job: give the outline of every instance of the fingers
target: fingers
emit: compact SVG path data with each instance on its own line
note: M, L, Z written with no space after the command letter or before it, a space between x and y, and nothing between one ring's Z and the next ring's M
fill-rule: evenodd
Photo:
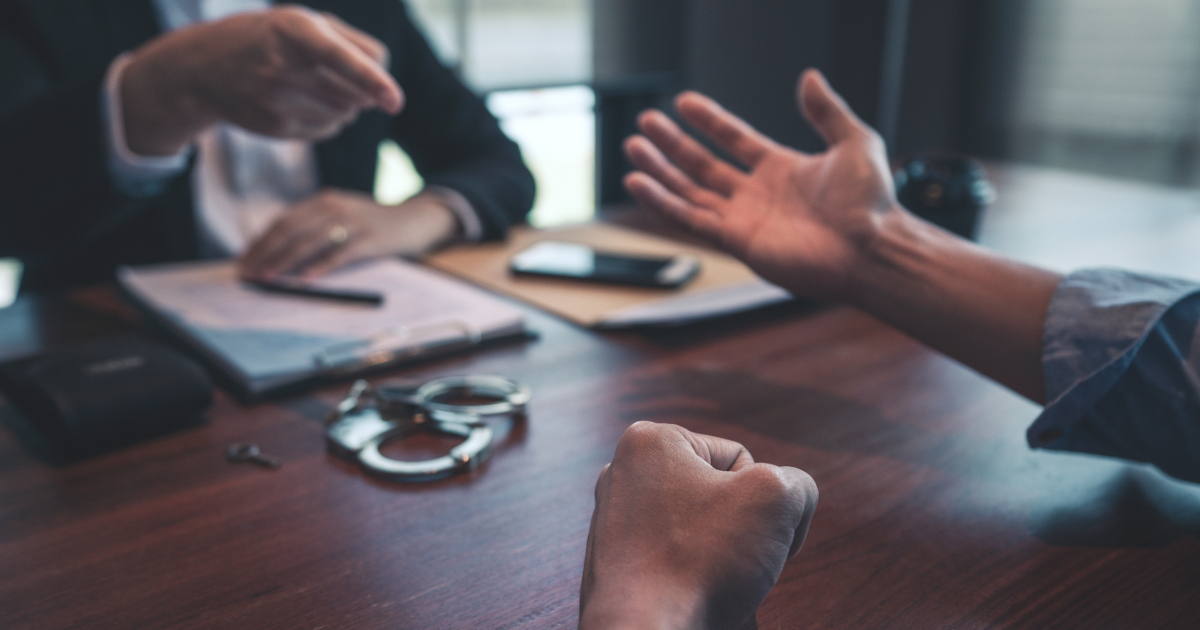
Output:
M271 108L262 111L263 124L255 128L249 125L245 126L252 131L276 137L315 140L322 139L334 135L357 117L359 111L358 107L337 108L324 101L317 98L309 91L300 89L278 91L270 97Z
M788 558L798 553L804 543L817 503L819 494L816 484L810 475L797 468L756 463L745 447L732 440L691 432L679 426L644 422L632 424L622 437L613 461L626 463L639 462L645 465L660 466L682 447L684 452L691 452L716 471L734 474L730 478L741 488L743 494L761 501L763 505L785 507L786 521L778 525L792 529ZM598 500L607 484L609 466L607 465L597 481L596 494ZM786 528L779 535L786 536Z
M333 110L342 111L356 110L373 106L375 101L372 96L325 66L317 66L313 72L305 72L293 77L291 82L295 89Z
M332 13L322 11L321 14L335 30L369 56L382 67L389 67L390 54L386 45L373 37L351 26Z
M607 474L612 464L605 464L605 465L602 469L597 479L594 491L595 498L598 502L601 495L607 478Z
M871 133L870 129L857 117L840 96L830 86L822 74L814 69L809 69L802 74L798 84L798 100L803 114L824 139L828 145L832 146L855 137Z
M692 180L705 188L712 190L724 197L729 197L745 174L714 155L680 128L663 113L655 110L648 110L640 115L638 120L639 128L667 158ZM680 188L675 191L696 200Z
M252 244L240 261L240 272L244 277L258 279L271 279L297 270L332 249L347 247L356 235L353 226L338 224L334 215L323 210L319 196L304 206L287 211L285 215L273 223L266 233ZM343 227L345 239L340 243L335 243L330 235L335 224Z
M816 484L808 474L797 468L760 463L742 466L732 479L738 495L747 499L752 505L748 512L762 515L763 522L771 524L771 538L788 546L787 559L799 552L805 540L817 504L818 494Z
M624 183L626 188L642 206L658 211L705 238L715 242L719 239L722 229L719 215L712 211L694 205L668 190L657 180L643 172L634 172L626 176Z
M685 92L676 99L676 108L683 117L699 131L712 139L735 158L752 169L770 152L779 148L776 143L760 133L743 120L730 113L713 100L694 92Z
M584 610L587 606L595 583L595 573L594 569L595 559L595 548L596 530L598 509L593 511L590 521L589 530L585 548L585 554L584 569L581 577L580 594L580 611Z
M351 233L349 240L342 244L328 244L313 257L298 262L298 270L302 269L302 274L305 280L316 279L350 263L367 257L368 253L364 251L362 238L358 238L356 234Z
M625 459L646 459L656 462L680 452L694 454L708 466L719 471L735 472L754 464L752 456L741 444L727 439L692 432L676 425L640 421L630 426L621 438L614 461ZM608 469L607 465L597 485L604 480Z
M792 544L789 550L788 558L797 554L801 549L806 538L817 503L819 494L815 481L806 472L792 467L778 467L777 471L784 481L789 498L798 509L799 513Z
M624 149L634 166L648 174L667 188L674 194L692 202L704 203L705 190L695 183L691 177L684 173L671 163L654 144L643 136L632 136L625 141ZM706 201L717 201L711 197Z
M624 148L632 163L642 171L629 174L625 179L625 186L642 205L662 213L711 240L717 239L721 233L720 216L716 209L723 200L720 196L699 186L689 177L669 162L652 142L641 136L634 136L626 140Z
M755 463L753 458L744 446L737 442L717 437L692 432L679 428L698 455L718 471L736 472Z
M314 63L324 65L373 98L376 106L392 114L398 113L403 105L403 96L400 88L379 62L343 34L330 22L324 19L313 19L317 14L303 9L300 13L292 12L298 18L282 20L278 32L286 40L309 57Z

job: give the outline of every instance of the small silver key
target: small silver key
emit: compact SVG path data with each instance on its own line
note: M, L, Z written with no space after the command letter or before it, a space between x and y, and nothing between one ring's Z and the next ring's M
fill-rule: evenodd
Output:
M261 454L259 447L254 444L249 444L239 443L237 444L232 444L227 450L226 454L229 461L234 462L250 462L271 469L277 469L283 464L280 459Z

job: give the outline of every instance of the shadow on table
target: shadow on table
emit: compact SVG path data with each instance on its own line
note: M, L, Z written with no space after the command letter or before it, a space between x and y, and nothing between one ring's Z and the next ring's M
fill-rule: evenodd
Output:
M762 327L818 312L831 307L831 304L800 300L792 300L747 311L674 326L643 326L615 331L609 333L640 337L669 349L677 350L741 334L748 330Z
M1091 547L1161 547L1181 536L1200 537L1200 487L1174 480L1144 466L1119 464L1104 458L1062 456L1066 461L1030 451L1022 441L987 440L959 431L935 431L891 421L877 408L804 387L785 386L742 373L690 369L637 380L623 400L626 421L678 422L685 418L735 425L783 442L829 451L892 459L942 470L952 475L980 480L1004 489L995 500L1029 505L1024 514L1032 534L1051 545Z
M1174 481L1151 469L1130 466L1125 468L1102 484L1077 488L1078 493L1064 492L1064 501L1057 505L1047 506L1031 515L1030 524L1035 536L1055 546L1112 547L1157 547L1167 545L1182 535L1200 537L1200 500L1195 489L1181 482Z

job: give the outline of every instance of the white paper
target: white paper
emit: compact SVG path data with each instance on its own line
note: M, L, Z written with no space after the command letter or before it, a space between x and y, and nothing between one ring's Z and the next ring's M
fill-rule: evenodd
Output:
M314 357L330 349L371 343L410 330L470 331L481 336L505 332L518 332L524 327L521 310L484 291L418 265L395 259L383 259L341 270L311 284L317 287L379 292L384 295L383 305L377 306L266 292L239 282L233 261L197 262L120 269L119 279L134 295L211 348L250 379L315 370Z

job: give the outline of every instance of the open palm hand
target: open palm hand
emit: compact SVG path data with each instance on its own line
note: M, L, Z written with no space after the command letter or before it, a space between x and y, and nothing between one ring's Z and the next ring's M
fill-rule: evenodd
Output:
M677 99L677 108L684 119L747 167L745 171L716 157L659 111L646 111L638 121L644 134L628 139L625 150L640 171L628 175L625 185L642 204L665 214L749 264L761 276L801 296L826 299L842 298L858 257L872 237L883 214L896 205L882 140L853 114L818 72L810 70L800 78L799 97L803 112L830 145L825 153L809 155L777 144L705 96L687 92Z

